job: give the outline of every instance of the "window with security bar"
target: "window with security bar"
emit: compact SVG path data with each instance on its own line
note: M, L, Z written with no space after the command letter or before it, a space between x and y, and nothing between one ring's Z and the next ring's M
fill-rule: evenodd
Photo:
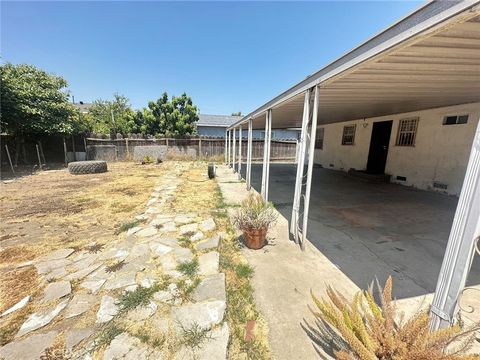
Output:
M324 133L324 128L317 128L316 136L315 141L315 149L322 149L323 151Z
M342 145L354 145L355 134L356 128L356 124L352 125L348 125L344 126L343 130L342 141Z
M399 124L397 137L396 142L396 146L415 146L415 140L418 124L419 118L409 118L400 120Z

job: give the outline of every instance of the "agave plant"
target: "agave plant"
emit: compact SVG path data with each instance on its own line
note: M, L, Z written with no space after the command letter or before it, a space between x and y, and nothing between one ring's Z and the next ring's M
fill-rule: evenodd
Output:
M319 311L312 311L317 318L333 327L341 336L347 345L345 349L336 352L335 356L339 360L461 360L480 359L480 355L466 355L475 340L474 332L480 329L479 323L467 329L462 329L458 324L447 328L434 331L429 331L429 321L428 312L420 311L408 320L405 321L402 315L398 314L395 304L392 300L392 278L389 277L383 289L378 285L380 302L376 303L373 293L372 286L366 291L357 292L352 301L348 301L344 296L331 287L327 287L327 299L319 299L311 292L312 297Z

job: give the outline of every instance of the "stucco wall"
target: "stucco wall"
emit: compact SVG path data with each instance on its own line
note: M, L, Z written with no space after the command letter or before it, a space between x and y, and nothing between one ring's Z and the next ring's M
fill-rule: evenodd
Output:
M324 167L347 171L351 168L366 170L373 122L380 121L393 120L385 173L392 175L392 182L427 190L433 190L459 196L474 134L480 115L480 103L475 103L393 115L358 120L321 126L325 128L323 150L316 149L315 154L315 163L320 164ZM415 146L395 146L399 120L408 117L419 117ZM341 145L343 129L344 125L357 123L354 145ZM468 124L443 125L443 118L447 115L461 115L469 114ZM433 182L437 182L448 185L447 189L433 188ZM397 176L407 177L406 181L396 180Z

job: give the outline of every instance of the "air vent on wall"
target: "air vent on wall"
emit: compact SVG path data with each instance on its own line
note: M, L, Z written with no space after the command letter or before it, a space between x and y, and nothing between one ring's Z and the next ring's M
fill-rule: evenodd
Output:
M448 185L443 183L437 182L433 182L433 187L435 188L442 189L446 190L448 187Z
M404 176L396 176L396 180L401 181L405 181L408 179Z

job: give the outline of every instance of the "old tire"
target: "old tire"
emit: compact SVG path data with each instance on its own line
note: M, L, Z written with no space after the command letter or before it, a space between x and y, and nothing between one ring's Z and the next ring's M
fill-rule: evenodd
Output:
M215 178L215 165L213 163L209 163L208 168L208 175L209 179L211 179Z
M106 161L80 161L76 162L72 162L68 164L68 169L70 173L76 175L81 174L85 174L100 173L107 172L107 165Z

